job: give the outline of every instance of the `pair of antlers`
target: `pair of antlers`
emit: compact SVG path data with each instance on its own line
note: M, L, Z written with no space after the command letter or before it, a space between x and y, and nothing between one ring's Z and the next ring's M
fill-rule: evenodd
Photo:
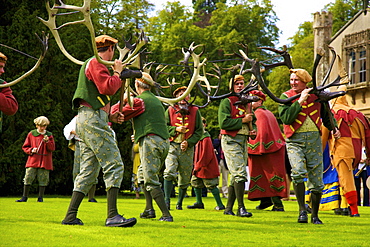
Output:
M69 25L78 24L83 24L88 28L91 38L91 44L93 48L96 59L101 63L107 65L113 65L115 61L108 61L102 60L98 55L95 40L95 31L90 16L90 8L91 0L84 0L82 7L65 4L60 0L58 5L54 4L52 8L47 2L46 7L49 17L48 21L41 19L43 18L38 17L50 30L54 37L60 49L65 56L73 62L82 66L83 61L78 60L68 53L63 44L59 34L58 30ZM200 63L200 58L203 53L197 54L195 53L195 49L201 45L194 46L192 43L189 48L185 51L192 57L194 65L193 64L194 69L189 83L187 89L184 94L177 98L169 98L158 96L158 99L165 103L172 105L179 101L184 99L191 91L198 81L203 81L209 86L205 77L201 72L205 65L206 59ZM131 67L138 64L143 64L140 62L136 62L140 57L142 47L148 43L148 39L142 31L134 45L130 45L130 40L125 41L125 48L116 47L120 54L119 60ZM83 19L78 21L68 22L58 27L56 25L56 17L62 15L79 13L79 12L83 14ZM141 78L153 86L157 86L156 82L145 77ZM126 80L124 87L127 92L132 91L129 87L129 81ZM73 12L58 13L59 10L64 10L71 11ZM139 69L143 69L141 65L140 65Z

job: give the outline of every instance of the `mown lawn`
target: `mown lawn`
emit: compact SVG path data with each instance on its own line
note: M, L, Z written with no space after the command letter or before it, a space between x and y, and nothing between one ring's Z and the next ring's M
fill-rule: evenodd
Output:
M78 217L84 222L85 226L66 226L61 224L69 204L70 197L56 196L46 196L43 203L36 202L36 196L29 198L28 203L16 203L15 200L19 197L0 197L1 212L0 216L1 246L155 246L220 246L224 247L233 246L342 246L370 246L369 234L370 224L370 207L359 207L361 218L353 218L345 216L336 216L333 212L325 211L319 213L324 225L302 224L297 223L297 203L293 201L284 201L285 212L274 212L267 210L254 210L258 203L246 200L246 206L254 215L250 218L243 218L225 215L221 212L213 209L216 205L214 200L210 194L207 198L203 198L206 209L186 210L186 206L195 203L195 198L189 197L184 200L184 211L174 210L176 199L171 200L171 212L174 218L174 222L159 222L160 213L156 207L157 219L140 219L139 215L144 209L145 199L135 199L129 196L120 196L118 202L119 211L126 217L137 217L138 222L133 228L113 228L104 226L106 215L106 197L97 197L98 203L88 203L85 198L79 210ZM223 199L225 204L227 199Z

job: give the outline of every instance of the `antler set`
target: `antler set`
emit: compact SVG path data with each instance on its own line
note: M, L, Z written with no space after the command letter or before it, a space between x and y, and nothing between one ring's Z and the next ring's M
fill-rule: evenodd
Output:
M206 104L198 107L202 108L206 106L213 100L217 100L232 96L239 96L239 103L246 104L257 100L256 97L249 96L249 92L258 88L258 84L270 98L279 103L286 104L299 97L300 95L293 96L287 99L281 99L275 96L268 88L265 83L261 74L264 71L279 66L286 66L289 68L293 68L292 62L285 46L282 50L266 47L260 47L260 49L270 50L283 58L283 62L271 64L261 63L256 59L251 59L247 56L248 50L246 45L238 44L244 49L240 49L238 53L233 54L243 60L242 64L231 67L233 72L232 80L237 73L241 74L252 73L251 79L248 85L239 93L232 92L218 96L218 91L221 81L221 70L215 63L212 69L216 74L207 73L205 69L206 57L201 63L200 58L204 52L204 48L199 54L195 53L195 49L204 45L195 45L193 43L187 48L183 48L184 59L183 61L185 68L183 72L192 76L184 94L177 98L169 98L157 96L162 102L172 105L185 98L192 90L194 86L206 100ZM60 0L58 4L54 4L51 8L48 2L46 6L49 18L47 21L39 17L40 21L46 25L50 30L63 54L73 62L82 66L83 62L73 57L65 48L60 37L58 30L69 25L78 24L83 24L88 28L91 38L91 43L96 59L101 63L107 65L113 65L115 61L105 61L98 56L95 40L95 31L90 16L90 10L91 0L84 0L82 7L65 4ZM131 38L125 41L125 48L116 47L119 52L119 60L128 66L138 68L145 71L151 69L151 64L147 65L143 67L141 58L144 51L142 48L148 43L148 39L142 31L134 45L130 44ZM316 82L316 69L323 54L318 51L315 61L313 73L313 90L310 92L318 96L320 102L327 102L331 99L345 94L345 92L325 92L325 88L341 85L340 80L346 76L343 66L341 68L342 74L337 77L333 82L326 84L328 78L335 60L336 56L334 49L330 48L333 55L329 70L319 87ZM56 25L56 16L74 14L76 13L83 13L83 19L78 21L68 22L58 27ZM39 38L43 45L43 52L37 63L32 70L13 82L2 85L0 87L9 86L13 85L27 76L35 70L39 65L46 52L48 36L44 34L42 40ZM158 75L162 73L166 66L164 67L157 67L154 81L142 76L142 78L157 89L159 95L159 88L164 88L156 82ZM211 86L206 76L212 76L218 79L218 86ZM129 81L126 81L124 87L127 91L133 91L129 86ZM192 69L190 69L189 62L190 57L193 61ZM244 68L247 63L252 66L248 69ZM71 12L58 13L60 10L66 10ZM216 88L215 92L211 95L212 88ZM175 82L168 82L171 87ZM206 93L202 87L206 87Z
M340 80L348 76L345 72L339 56L339 60L338 65L340 69L340 73L336 79L332 82L327 84L327 81L330 74L336 58L336 54L333 48L329 47L333 57L328 71L321 84L317 86L316 77L316 71L319 63L323 55L323 50L321 49L318 50L315 60L312 75L313 81L312 79L313 87L311 93L317 96L319 102L327 102L332 99L341 96L347 93L343 91L335 92L327 92L323 90L333 86L338 86L343 83L343 79L341 84ZM275 96L268 88L264 82L264 81L260 73L265 70L258 69L260 68L258 60L255 60L251 70L258 82L262 89L268 94L270 98L276 102L283 104L288 104L293 100L300 97L300 94L294 96L286 99L281 99ZM291 61L289 53L286 51L286 47L284 47L284 50L277 50L272 48L266 47L260 47L260 49L264 49L272 51L278 54L283 57L283 62L280 62L272 64L267 64L261 63L265 69L270 69L279 66L287 66L289 69L294 68Z
M48 49L48 41L49 35L42 32L42 34L41 39L39 35L35 33L35 34L41 43L42 47L42 52L35 65L29 71L25 73L21 76L13 81L5 84L1 84L0 87L0 88L13 86L30 75L38 68L42 61ZM21 52L22 54L27 55L29 56L30 55ZM16 50L19 52L21 51Z

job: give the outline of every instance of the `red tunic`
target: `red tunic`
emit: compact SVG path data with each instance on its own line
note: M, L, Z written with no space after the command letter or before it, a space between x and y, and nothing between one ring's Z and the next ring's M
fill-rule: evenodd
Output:
M13 95L11 90L10 87L0 88L0 111L1 111L6 115L13 115L17 112L18 108L18 104L17 101ZM4 80L3 83L4 84L5 84ZM2 81L1 79L0 82Z
M245 117L246 113L246 106L245 106L241 104L237 105L233 105L240 99L236 96L232 96L228 98L230 103L230 106L231 110L230 115L232 119L241 118ZM240 130L227 130L221 129L221 134L225 134L235 137L239 131Z
M320 111L321 109L321 104L320 104L314 101L318 98L317 97L316 95L310 94L308 98L302 105L302 109L293 123L289 125L284 125L284 132L287 138L289 138L294 134L296 130L300 128L308 116L309 117L310 117L317 127L320 132L322 123L321 115ZM284 93L288 98L293 96L297 94L293 89L291 89ZM298 98L294 100L293 99L292 103L298 100Z
M24 152L29 155L27 162L25 167L39 168L43 168L49 170L53 170L52 153L55 149L55 145L53 136L51 132L46 133L49 137L49 142L43 142L44 135L40 134L36 130L32 130L32 131L28 133L27 137L22 147ZM38 152L31 154L31 149L40 147Z
M250 188L248 194L248 200L257 200L263 197L271 197L273 196L286 197L286 182L285 159L285 142L278 124L274 115L269 111L263 107L262 107L255 110L257 129L258 129L256 138L253 140L250 139L248 145L248 164L250 172Z
M111 76L109 71L105 65L98 62L96 58L91 59L91 60L87 66L86 73L86 77L90 80L94 82L100 94L109 95L114 95L120 88L122 84L121 79L116 75Z
M208 135L202 139L197 143L195 147L194 160L194 168L193 173L196 177L200 178L209 179L215 178L219 176L219 170L217 158L215 154L213 146L212 141L208 133L207 132Z
M196 120L197 115L196 112L198 111L198 107L194 106L189 106L188 110L189 114L184 116L184 117L178 112L180 109L177 104L172 107L169 107L168 110L171 126L176 126L174 127L182 126L186 126L187 129L185 135L185 140L189 139L193 134L195 130ZM172 141L176 139L179 134L177 131L175 136L170 137L170 141Z

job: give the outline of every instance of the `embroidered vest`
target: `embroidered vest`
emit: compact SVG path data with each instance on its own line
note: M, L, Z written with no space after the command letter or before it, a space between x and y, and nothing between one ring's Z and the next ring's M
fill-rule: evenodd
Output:
M177 105L174 106L169 108L169 114L171 125L172 126L177 126L175 127L182 126L186 126L187 130L185 134L184 140L185 140L191 137L195 130L195 126L198 107L192 106L189 107L189 115L185 115L184 118L184 124L183 121L183 117L180 113L176 113L179 109ZM176 140L178 136L179 138L179 133L176 133L176 135L172 137L170 137L170 142Z
M242 118L245 116L246 112L246 107L243 105L234 105L235 102L239 100L240 99L236 96L232 96L228 98L228 99L230 103L231 112L230 114L232 119L241 118ZM221 129L221 134L226 134L235 137L238 133L241 130L227 130ZM244 123L243 126L246 126ZM248 132L249 134L249 131Z
M73 97L72 104L72 109L76 110L80 107L79 100L81 99L85 100L87 102L91 105L94 110L98 110L99 108L103 107L110 102L110 97L107 95L100 94L94 82L89 80L86 76L85 71L87 63L93 58L91 58L86 61L85 62L82 66L79 73L79 77L78 81L77 88Z
M284 125L284 132L287 138L290 138L303 124L307 117L308 116L314 123L319 131L321 127L322 123L320 112L321 104L320 106L320 103L313 102L317 99L317 95L310 94L308 98L302 105L302 109L292 124L288 125ZM284 94L288 96L289 98L297 94L291 89L284 93ZM299 99L294 99L292 103L298 100Z

